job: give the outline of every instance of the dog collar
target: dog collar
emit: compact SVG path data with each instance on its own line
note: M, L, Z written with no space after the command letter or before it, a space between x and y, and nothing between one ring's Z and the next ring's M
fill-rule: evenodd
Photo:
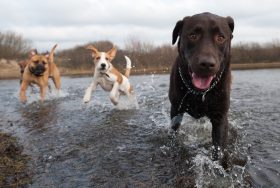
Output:
M104 73L98 72L102 75L104 75L108 77L109 78L111 77L106 73Z
M179 74L181 79L185 86L187 90L186 94L185 94L180 103L178 110L179 111L182 107L184 100L188 94L201 95L202 95L202 98L201 99L203 103L205 101L205 97L208 91L209 92L211 90L217 85L221 78L223 74L225 67L223 67L222 71L220 73L216 78L215 80L206 91L198 91L192 88L188 82L183 75L181 69L180 65L179 68Z

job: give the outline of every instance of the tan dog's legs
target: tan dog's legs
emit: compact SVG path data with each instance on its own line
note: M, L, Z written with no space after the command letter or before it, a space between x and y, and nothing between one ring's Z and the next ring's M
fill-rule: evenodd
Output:
M119 86L118 82L115 82L112 89L110 93L110 96L111 102L115 105L119 104L118 103L119 95L119 91L118 90Z
M52 79L54 83L57 90L60 90L61 86L61 83L60 74L57 68L54 69L56 70L54 70Z
M97 83L94 81L93 81L88 88L87 88L83 99L84 103L86 103L90 101L92 92L95 91L96 87L97 87Z
M60 74L56 66L53 67L53 72L51 78L54 84L57 91L57 93L58 95L61 87L61 81ZM51 88L49 83L49 87L48 87L50 92L51 92Z
M48 86L43 87L45 86L40 86L40 98L41 102L43 102L45 98L47 87Z
M29 85L29 83L23 80L21 84L20 93L20 100L23 104L24 103L27 101L26 95L26 91Z

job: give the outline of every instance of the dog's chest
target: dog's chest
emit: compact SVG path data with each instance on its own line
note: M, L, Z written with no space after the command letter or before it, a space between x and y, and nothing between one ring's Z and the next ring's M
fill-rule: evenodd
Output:
M112 81L109 79L105 77L100 77L98 80L98 82L102 88L106 91L111 91L113 87L114 81Z
M201 96L194 95L190 94L191 95L188 95L184 101L181 101L181 110L185 111L187 113L193 117L197 119L202 117L205 116L207 108L207 105L202 102L201 100Z

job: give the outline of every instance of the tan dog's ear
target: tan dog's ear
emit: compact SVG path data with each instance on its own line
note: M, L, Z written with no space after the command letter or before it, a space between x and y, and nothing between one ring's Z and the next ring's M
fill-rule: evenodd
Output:
M117 50L115 46L113 46L113 48L109 51L107 53L108 57L109 55L109 60L112 61L116 55Z
M37 49L33 49L29 51L31 52L28 53L28 57L29 59L38 54L37 51Z
M89 45L84 48L92 51L92 57L96 56L99 52L93 45Z

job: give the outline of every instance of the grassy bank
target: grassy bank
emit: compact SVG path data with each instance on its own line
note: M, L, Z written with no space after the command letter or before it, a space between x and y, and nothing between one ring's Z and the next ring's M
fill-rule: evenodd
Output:
M23 187L27 185L31 182L30 176L28 173L27 166L28 158L27 156L22 154L22 147L19 146L16 139L13 137L4 133L0 133L0 187Z
M232 70L241 70L260 69L273 69L280 68L280 62L276 62L272 63L258 63L238 64L231 64ZM152 74L169 74L171 69L168 67L156 67L152 68L132 68L131 73L131 75ZM60 69L61 74L65 76L70 76L89 75L93 75L93 71L95 70L75 69L76 70L61 68L63 69ZM120 70L120 72L124 73L124 70Z
M0 79L5 79L18 78L20 77L19 68L16 61L12 61L2 60L0 62ZM232 64L232 69L234 70L238 70L259 69L269 69L280 68L280 62L275 62L271 63L258 63ZM170 71L170 67L153 67L151 68L134 68L131 70L131 74L133 75L148 74L168 74ZM59 67L59 69L61 73L61 75L66 76L79 76L83 75L88 76L93 75L93 68L89 69L71 69L63 67ZM125 72L122 70L120 70L120 72Z
M231 66L233 70L240 70L257 69L269 69L280 68L280 62L274 62L272 63L256 63L240 64L232 64Z

